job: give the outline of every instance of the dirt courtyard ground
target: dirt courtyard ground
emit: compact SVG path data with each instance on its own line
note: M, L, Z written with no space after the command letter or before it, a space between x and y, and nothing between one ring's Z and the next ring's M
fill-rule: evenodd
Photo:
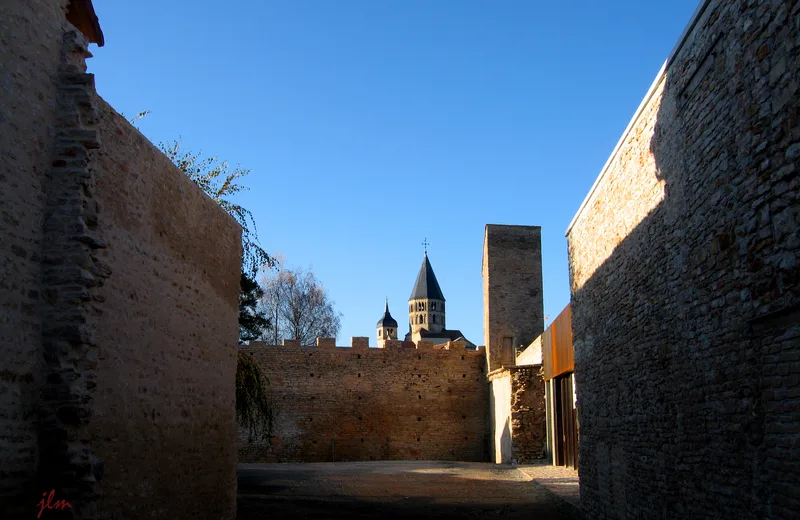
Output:
M238 520L325 519L363 519L416 518L474 520L480 519L577 520L583 518L575 507L561 500L514 467L487 463L386 461L382 462L315 463L303 464L240 464L238 468Z

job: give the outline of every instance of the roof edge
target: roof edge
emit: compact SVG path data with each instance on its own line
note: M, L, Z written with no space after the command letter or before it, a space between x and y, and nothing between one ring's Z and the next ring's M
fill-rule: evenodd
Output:
M594 195L598 186L604 177L610 165L616 157L620 149L634 126L638 121L645 107L652 97L656 89L665 78L667 72L688 39L688 37L694 29L702 15L713 0L702 0L698 6L680 36L678 41L665 61L621 136L613 150L567 228L564 236L568 236L571 230Z

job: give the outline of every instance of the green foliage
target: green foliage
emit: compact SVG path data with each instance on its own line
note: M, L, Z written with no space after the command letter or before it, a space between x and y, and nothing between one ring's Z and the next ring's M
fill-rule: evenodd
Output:
M238 167L231 168L227 161L221 161L216 157L203 158L201 154L188 152L182 149L179 141L175 140L170 144L161 143L160 148L174 164L198 185L207 194L235 219L242 226L243 271L253 277L261 268L274 266L274 261L258 243L256 224L251 212L242 206L229 200L230 196L249 189L237 181L249 174L251 170Z
M149 110L145 110L140 112L135 116L129 119L128 120L131 125L136 126L136 122L141 119L142 119L151 113L151 111ZM124 114L120 114L124 116L125 118Z
M236 388L236 411L237 421L248 430L249 439L250 443L256 438L270 442L274 423L274 416L271 403L266 390L267 379L263 378L257 363L250 355L239 351L237 357Z
M240 342L256 340L262 339L270 328L270 321L263 309L261 309L259 304L264 294L263 290L254 279L243 272L241 275L241 287L239 311Z

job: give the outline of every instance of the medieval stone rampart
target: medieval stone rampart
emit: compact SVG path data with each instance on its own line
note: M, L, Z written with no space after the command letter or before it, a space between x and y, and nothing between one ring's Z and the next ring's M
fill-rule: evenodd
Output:
M102 495L102 509L115 518L142 518L156 509L161 517L228 518L235 510L235 404L236 339L238 335L238 304L241 258L240 226L128 122L98 96L98 132L103 145L92 153L91 166L95 174L100 217L108 247L99 256L114 270L96 296L101 317L97 322L95 334L100 347L97 356L97 383L93 399L94 414L90 424L91 446L104 465L105 477L97 486Z
M37 495L34 483L38 446L36 420L42 368L42 298L41 263L47 198L46 191L54 144L58 83L55 77L62 60L63 35L67 25L63 11L66 1L26 0L0 3L0 61L4 77L0 84L0 231L0 361L0 436L0 516L11 518L17 506L24 507L27 500Z
M325 346L271 346L253 342L239 348L254 357L269 380L268 390L275 407L275 428L271 445L257 440L250 442L245 431L239 431L239 462L313 462L353 460L448 460L487 461L488 431L488 387L485 376L484 350L438 349L427 343L417 349L400 342L387 342L387 349L367 348L355 340L353 348Z
M0 91L0 298L3 314L0 323L0 518L28 518L45 491L71 504L71 518L234 518L236 508L234 382L241 252L240 226L94 92L94 77L86 72L85 59L90 56L85 35L66 20L68 0L14 0L0 4L0 55L3 73ZM73 1L71 15L91 3Z
M714 0L703 2L668 63L660 73L568 230L576 381L580 429L580 472L582 503L591 518L795 518L800 508L800 471L796 462L800 416L800 211L798 171L800 155L800 2L727 2Z

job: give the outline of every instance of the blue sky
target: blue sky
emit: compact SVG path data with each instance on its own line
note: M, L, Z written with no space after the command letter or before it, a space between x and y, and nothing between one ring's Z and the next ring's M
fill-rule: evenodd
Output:
M447 301L447 327L461 329L469 340L483 345L481 259L485 223L542 226L545 314L553 319L570 300L565 230L696 7L697 0L599 2L595 1L359 0L296 0L251 2L94 0L107 45L94 49L88 70L96 75L97 92L128 117L144 109L153 111L137 125L155 143L180 137L184 147L252 169L238 201L254 213L262 245L271 253L281 253L290 266L312 268L344 316L338 344L349 345L350 336L368 336L375 347L375 324L382 315L385 296L403 334L407 329L407 301L423 257L422 240L428 237L429 257Z

